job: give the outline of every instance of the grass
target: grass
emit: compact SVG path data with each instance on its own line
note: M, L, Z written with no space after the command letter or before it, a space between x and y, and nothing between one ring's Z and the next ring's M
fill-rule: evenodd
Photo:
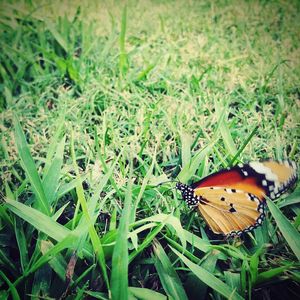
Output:
M175 183L157 184L177 178L184 182L191 182L220 169L242 161L267 158L290 158L299 163L299 52L299 3L282 1L171 1L89 2L85 4L54 1L2 1L0 5L1 49L0 53L1 171L0 236L0 295L2 299L110 299L244 299L290 299L299 296L299 188L291 195L270 204L264 225L242 239L222 240L212 235L201 218L190 211L173 188Z

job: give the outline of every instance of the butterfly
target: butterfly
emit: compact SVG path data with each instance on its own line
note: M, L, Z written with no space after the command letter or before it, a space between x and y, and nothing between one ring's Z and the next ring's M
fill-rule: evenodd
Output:
M203 217L213 232L217 234L222 234L228 236L240 236L243 232L248 232L261 225L265 216L266 202L265 198L275 199L287 191L297 181L297 168L295 162L288 160L282 161L267 160L263 161L255 161L235 166L210 175L191 185L184 184L180 182L176 184L176 188L181 192L183 200L191 207L196 208Z

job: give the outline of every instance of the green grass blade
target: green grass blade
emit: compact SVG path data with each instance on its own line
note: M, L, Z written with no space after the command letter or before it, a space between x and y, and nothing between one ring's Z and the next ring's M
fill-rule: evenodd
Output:
M128 64L128 57L125 48L125 38L126 34L127 18L127 6L125 5L122 13L121 26L120 40L119 41L120 48L119 65L120 73L124 76L126 75L129 67Z
M65 136L58 145L56 153L54 157L53 158L52 162L49 166L48 172L46 172L42 182L45 193L50 205L56 200L58 187L59 186L59 182L63 161L63 157L65 142Z
M16 288L15 287L6 275L0 270L0 275L5 282L6 282L9 287L10 292L13 300L19 300L21 299Z
M77 192L78 201L82 209L83 215L87 223L87 226L91 240L93 248L97 258L98 262L103 274L104 280L109 290L109 284L107 272L106 268L105 257L101 242L96 230L92 222L92 219L89 213L89 211L81 181L80 180L79 171L78 167L76 163L76 159L74 145L73 133L72 131L71 146L71 153L73 160L73 164L76 171L77 177L76 194ZM80 243L78 245L79 250L84 245Z
M128 299L128 265L129 261L128 256L128 244L127 237L129 230L129 222L131 210L132 200L132 182L131 184L132 166L130 170L130 175L127 187L124 206L121 217L113 253L112 260L111 286L111 293L112 299Z
M132 210L130 219L130 223L132 223L135 221L137 208L139 203L142 198L143 194L145 191L147 185L153 173L154 163L155 165L155 159L156 153L154 153L150 167L147 172L144 178L138 195L135 201L134 202Z
M188 299L184 289L180 280L172 264L169 259L164 250L158 241L154 241L153 248L155 256L155 266L159 276L160 280L165 291L169 298L181 300Z
M164 214L161 213L144 219L136 222L135 223L134 225L139 225L148 222L158 222L164 224L165 224L175 231L177 236L180 240L183 247L184 248L186 248L186 241L185 232L181 224L179 219L171 214L170 215Z
M242 300L243 298L234 290L222 281L216 277L214 275L203 268L195 264L189 260L183 255L179 252L173 248L171 247L172 250L184 263L197 277L214 290L224 296L225 298L235 300Z
M46 234L57 241L63 240L70 232L68 229L56 222L50 217L42 213L36 209L27 206L22 203L5 199L6 205L10 210L21 218L26 221L38 230Z
M259 273L256 280L254 284L259 284L267 282L276 277L277 277L285 272L290 269L293 265L294 264L290 263L285 266L274 268L270 270L263 272Z
M298 259L299 261L300 259L300 235L299 233L290 222L282 213L279 209L272 201L268 200L267 201L268 207L278 226L285 239Z
M41 295L45 295L49 294L50 290L52 274L52 270L48 264L45 264L42 266L35 272L33 277L34 277L32 286L31 290L31 294L36 296Z
M24 272L23 276L18 278L16 282L14 284L15 286L28 276L33 273L37 270L42 266L47 263L51 260L55 259L64 249L71 249L73 250L76 245L76 242L78 238L77 236L72 234L67 235L64 239L63 239L52 247L37 260L29 269Z
M259 127L260 126L255 126L254 128L238 150L232 159L229 164L229 166L232 166L243 151L252 138L256 133Z
M137 250L134 251L130 253L129 258L129 262L131 263L137 255L138 255L151 244L153 240L161 231L165 224L162 223L156 226L146 237L141 244L141 245L138 246Z
M34 162L27 144L26 139L23 132L19 122L16 117L14 120L15 133L15 137L17 149L21 160L22 165L29 180L37 200L38 206L45 215L50 215L50 208L49 203L46 197L41 180L38 173Z
M15 234L19 250L20 260L21 266L23 271L25 270L28 265L29 259L28 260L28 255L27 240L24 232L23 221L19 219L16 219L15 222Z
M236 289L240 294L241 291L241 281L240 274L231 272L229 271L225 271L224 273L224 277L225 281L232 289Z
M284 200L280 202L277 206L280 208L291 205L300 203L300 188L298 188L291 194L286 197L285 198Z
M200 164L211 151L212 150L212 146L210 144L203 149L198 150L191 160L192 161L183 168L182 169L178 176L178 178L181 182L185 183L194 175Z
M215 102L215 110L218 117L218 122L217 127L218 131L220 131L226 149L233 158L238 151L237 150L234 142L229 129L227 125L228 123L227 119L225 116L225 109L226 111L227 107L221 109L221 104L216 101Z
M129 299L148 300L167 300L167 297L157 292L146 288L130 287L128 288L129 292Z
M181 136L181 154L182 168L183 168L189 164L191 159L191 138L188 134L184 133L182 133Z
M57 253L53 258L48 261L48 263L55 272L59 277L60 279L64 281L66 278L66 274L67 264L62 254L61 253ZM42 240L41 243L40 247L41 249L41 253L44 255L46 255L49 250L54 247L53 243L49 241Z
M186 230L184 230L184 234L186 238L186 239L190 244L198 249L203 252L206 253L211 250L211 245L209 242Z
M53 36L59 45L68 53L68 44L64 37L61 34L55 27L55 24L51 23L50 21L46 21L46 27L50 32Z
M61 114L61 115L58 120L58 124L54 134L49 143L49 146L47 150L46 159L44 170L43 169L44 174L47 174L48 172L49 167L52 165L52 161L53 157L57 151L57 146L59 143L59 141L62 141L62 135L65 125L64 121L65 119L65 113L64 110Z

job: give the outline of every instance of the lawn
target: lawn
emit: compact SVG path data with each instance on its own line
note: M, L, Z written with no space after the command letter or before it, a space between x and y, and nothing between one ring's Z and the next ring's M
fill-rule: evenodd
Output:
M212 234L202 217L188 207L174 187L176 180L191 183L219 170L243 162L264 159L293 159L299 166L300 114L300 1L227 1L223 0L209 1L135 1L7 1L0 2L0 111L1 115L0 174L0 299L227 299L300 299L300 234L300 187L270 204L263 225L241 237L228 239Z

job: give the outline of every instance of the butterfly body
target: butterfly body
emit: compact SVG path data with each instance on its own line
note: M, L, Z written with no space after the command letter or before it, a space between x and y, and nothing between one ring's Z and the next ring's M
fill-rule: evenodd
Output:
M181 193L183 198L189 206L196 208L204 218L214 233L233 236L238 235L252 230L261 224L265 216L266 196L273 199L278 197L297 181L296 164L290 161L279 162L275 161L264 161L262 162L251 162L247 164L239 165L232 168L215 173L206 177L190 186L182 183L177 183L176 187Z

